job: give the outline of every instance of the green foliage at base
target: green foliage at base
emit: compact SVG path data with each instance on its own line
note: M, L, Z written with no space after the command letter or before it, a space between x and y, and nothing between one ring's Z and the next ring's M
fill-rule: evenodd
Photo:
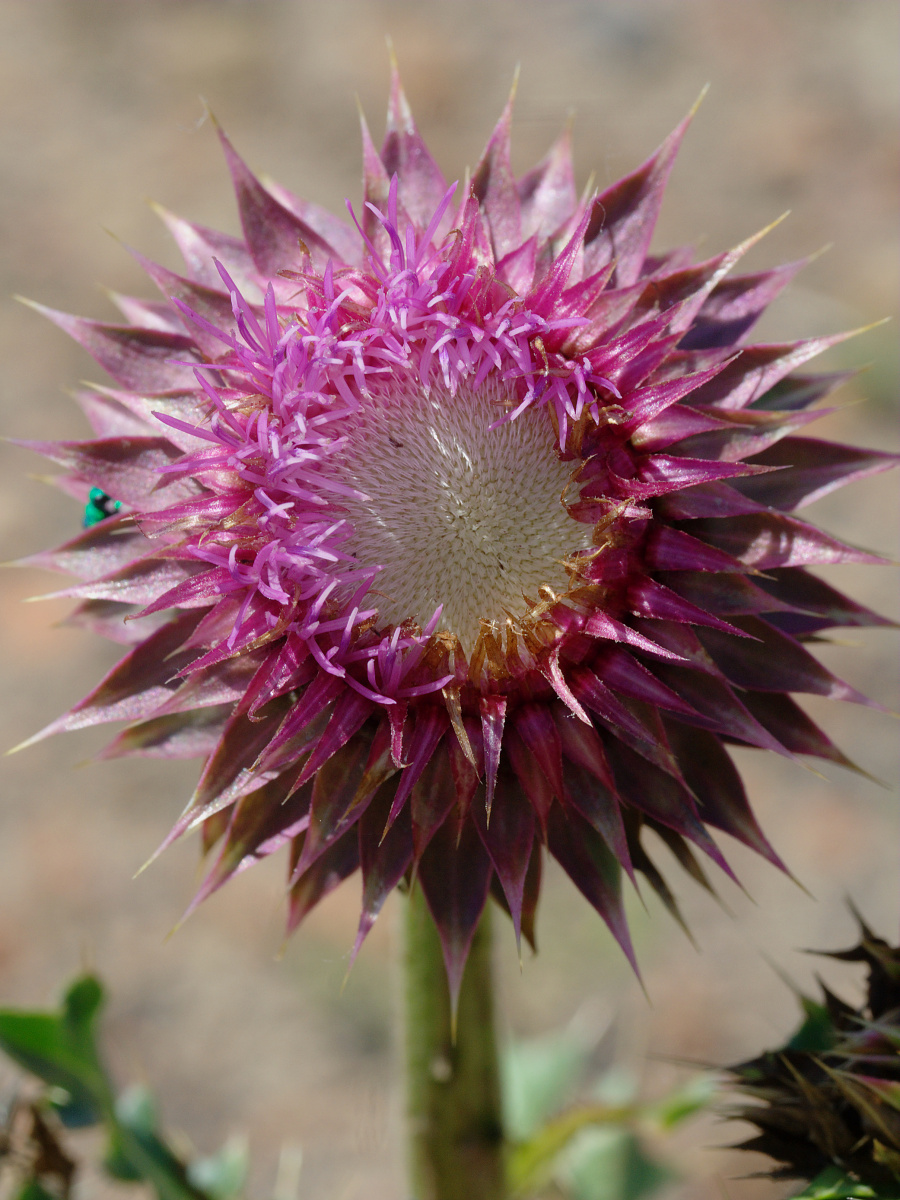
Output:
M150 1184L158 1200L232 1200L242 1191L246 1169L246 1152L231 1143L213 1157L186 1160L173 1149L161 1131L156 1103L145 1087L132 1087L118 1094L104 1066L97 1044L97 1021L104 1002L104 988L94 976L88 975L76 979L67 989L58 1012L0 1009L0 1049L42 1084L37 1096L11 1115L9 1136L15 1147L19 1177L15 1200L59 1200L69 1196L77 1167L65 1143L65 1130L97 1126L104 1127L108 1144L102 1168L115 1180Z
M871 1200L879 1195L866 1185L859 1182L836 1167L829 1167L818 1175L802 1193L798 1194L793 1200ZM898 1200L895 1196L890 1200Z
M613 1070L584 1085L588 1050L581 1038L565 1033L511 1046L503 1062L505 1122L510 1145L506 1164L511 1197L551 1196L568 1200L648 1200L679 1177L649 1146L652 1142L711 1104L718 1084L713 1074L698 1075L654 1103L639 1103L636 1098L636 1081L629 1073ZM587 1091L588 1099L580 1103L567 1103L578 1090Z
M38 1082L38 1089L28 1101L20 1101L7 1122L8 1168L17 1178L9 1200L69 1200L79 1169L70 1144L72 1131L91 1127L104 1129L107 1145L100 1167L113 1181L149 1185L158 1200L235 1200L243 1194L248 1164L245 1142L233 1139L210 1157L188 1157L164 1134L154 1096L143 1084L117 1090L106 1069L98 1044L98 1025L106 996L98 978L86 974L70 984L57 1011L0 1010L0 1049ZM678 1176L649 1146L711 1103L718 1082L712 1074L699 1075L652 1104L637 1101L635 1078L621 1070L586 1079L591 1047L573 1034L563 1033L511 1046L502 1061L507 1182L511 1199L552 1197L556 1200L649 1200ZM804 1194L804 1200L837 1200L857 1193L832 1190Z

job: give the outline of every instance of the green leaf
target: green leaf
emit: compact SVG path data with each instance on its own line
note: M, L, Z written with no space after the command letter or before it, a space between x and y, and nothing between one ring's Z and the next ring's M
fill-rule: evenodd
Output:
M92 1031L94 1022L99 1014L105 999L102 984L95 976L88 975L75 980L69 987L63 997L63 1019L73 1030Z
M835 1042L835 1029L826 1006L802 995L800 999L805 1015L805 1019L788 1043L786 1049L814 1053L822 1053L832 1048Z
M58 1197L44 1188L40 1182L34 1178L28 1178L21 1186L17 1192L13 1195L12 1200L58 1200Z
M636 1115L632 1106L616 1107L605 1105L584 1105L571 1109L543 1125L531 1138L511 1147L507 1162L507 1173L512 1195L528 1195L545 1184L551 1176L557 1160L579 1134L589 1127L606 1125L619 1126Z
M883 1200L896 1200L896 1188L893 1189L893 1194L874 1192L872 1188L859 1182L836 1167L830 1166L820 1173L803 1192L792 1198L792 1200L868 1200L879 1197Z
M116 1102L106 1163L107 1170L118 1179L143 1180L152 1186L159 1200L209 1200L205 1192L189 1180L186 1166L168 1146L158 1131L156 1104L151 1094L145 1087L135 1086L124 1091Z
M621 1108L634 1105L639 1088L639 1081L636 1072L629 1067L619 1064L613 1066L600 1075L591 1089L592 1098L604 1104Z
M103 1167L107 1174L113 1178L125 1182L140 1182L143 1177L140 1171L134 1164L128 1155L127 1150L123 1145L117 1131L114 1129L111 1134L103 1161Z
M533 1135L544 1120L563 1106L582 1076L585 1063L585 1046L581 1040L568 1033L560 1033L537 1039L514 1043L507 1048L501 1063L505 1126L512 1140L524 1141Z
M246 1138L237 1137L229 1139L218 1152L211 1156L193 1160L188 1166L187 1173L190 1182L214 1200L232 1200L241 1193L245 1183L249 1164Z
M154 1097L149 1089L142 1085L133 1085L122 1092L115 1101L115 1114L118 1121L137 1134L149 1136L157 1131L159 1120L158 1108Z
M95 1025L105 997L101 983L93 976L82 976L68 988L58 1013L0 1010L0 1047L16 1062L42 1080L48 1086L48 1096L63 1122L70 1127L105 1123L109 1138L104 1167L113 1178L130 1182L144 1181L152 1186L159 1200L230 1200L241 1188L247 1163L230 1147L197 1166L198 1179L189 1178L188 1168L169 1147L159 1131L156 1104L150 1092L144 1087L127 1088L116 1100L96 1047ZM16 1200L53 1200L36 1180L28 1182ZM203 1186L208 1178L209 1191Z
M635 1133L626 1129L614 1130L586 1130L571 1149L565 1175L573 1200L646 1200L678 1177L673 1172L647 1155Z
M0 1046L12 1059L61 1093L50 1098L64 1124L74 1127L96 1124L112 1106L110 1086L100 1061L95 1042L94 1025L104 998L102 986L94 976L84 976L73 983L64 996L62 1008L58 1013L34 1012L8 1009L0 1011Z
M694 1114L710 1106L716 1096L720 1086L717 1077L711 1071L692 1077L681 1086L673 1090L661 1099L643 1109L642 1115L655 1123L664 1131L669 1131Z
M116 1179L129 1182L137 1182L144 1178L141 1167L135 1160L129 1132L142 1139L152 1139L156 1132L158 1120L157 1106L149 1089L140 1085L135 1085L125 1090L117 1097L114 1110L116 1119L111 1127L109 1143L104 1161L105 1170Z

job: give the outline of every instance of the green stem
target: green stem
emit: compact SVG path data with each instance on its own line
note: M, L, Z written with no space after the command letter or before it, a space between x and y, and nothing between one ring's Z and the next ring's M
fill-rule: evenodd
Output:
M407 901L407 935L405 953L407 1085L411 1177L414 1200L504 1200L506 1195L500 1085L494 1025L491 955L490 913L486 910L474 937L460 992L456 1037L452 1037L450 999L439 937L420 888L414 887Z

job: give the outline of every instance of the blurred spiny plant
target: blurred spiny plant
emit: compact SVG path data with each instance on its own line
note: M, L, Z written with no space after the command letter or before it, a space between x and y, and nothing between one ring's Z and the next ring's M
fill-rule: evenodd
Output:
M845 1198L900 1199L900 951L875 935L857 913L861 935L858 944L843 952L820 952L840 961L864 963L868 969L865 1002L855 1009L822 985L821 1000L800 996L805 1019L785 1046L730 1068L741 1094L748 1099L730 1108L729 1115L757 1126L758 1133L739 1147L765 1154L781 1164L770 1173L774 1179L801 1179L810 1185L795 1200L841 1200Z
M105 1000L104 987L92 974L71 982L57 1011L0 1010L0 1048L39 1085L9 1102L0 1144L5 1179L4 1200L69 1200L81 1169L70 1131L94 1126L106 1134L106 1151L100 1166L116 1182L148 1185L158 1200L235 1200L245 1194L248 1160L245 1142L232 1139L211 1157L196 1156L185 1150L184 1138L171 1139L162 1129L153 1094L142 1084L117 1093L97 1043L97 1021ZM711 1103L718 1083L712 1074L697 1076L654 1103L638 1103L634 1075L617 1069L600 1074L591 1071L592 1042L571 1029L534 1040L513 1043L503 1061L508 1180L511 1196L526 1200L649 1200L679 1176L647 1146ZM299 1160L295 1161L289 1186L281 1169L275 1189L279 1200L291 1200L297 1191Z

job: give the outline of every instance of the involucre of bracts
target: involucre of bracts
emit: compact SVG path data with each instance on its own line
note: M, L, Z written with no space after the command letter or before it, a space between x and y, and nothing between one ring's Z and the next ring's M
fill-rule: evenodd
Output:
M437 921L455 994L475 926L490 895L510 912L516 934L532 939L544 851L556 858L633 959L621 898L621 876L641 873L677 916L670 890L640 840L652 828L693 876L705 881L695 850L730 871L709 830L723 830L781 866L755 821L726 744L848 762L790 696L804 692L869 703L819 664L803 643L829 627L888 623L807 572L813 565L881 561L806 524L794 511L831 490L893 464L893 456L805 437L805 427L826 410L812 407L847 376L805 374L804 365L841 336L762 345L747 341L753 324L803 262L751 274L732 273L756 238L699 263L687 248L650 256L651 234L687 118L642 167L598 195L576 196L568 132L520 179L510 170L510 102L466 187L448 185L421 138L395 75L381 153L363 125L364 201L344 220L254 177L223 135L245 235L240 240L161 212L187 265L182 276L138 256L163 300L119 299L127 324L111 325L43 310L95 357L117 386L86 388L78 398L97 436L86 442L27 443L63 467L62 485L82 500L97 487L122 506L66 545L28 561L76 574L74 621L126 645L125 657L90 695L37 736L116 720L129 722L105 753L205 758L199 786L166 842L199 827L212 864L197 901L263 856L288 848L291 929L339 882L361 869L363 897L357 950L392 889L415 876Z
M868 969L865 1003L857 1010L824 987L821 1002L803 998L806 1015L802 1026L786 1045L729 1069L744 1099L732 1107L728 1115L756 1126L758 1132L739 1147L768 1155L780 1165L771 1172L773 1177L812 1180L831 1167L884 1197L900 1195L900 951L875 935L860 918L860 943L845 952L828 952L828 957L843 961L864 963Z

